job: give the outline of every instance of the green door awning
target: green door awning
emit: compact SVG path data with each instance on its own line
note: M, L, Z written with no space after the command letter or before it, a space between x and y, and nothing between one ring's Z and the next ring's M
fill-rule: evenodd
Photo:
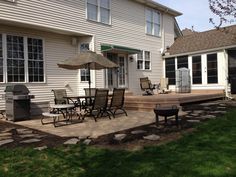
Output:
M105 52L114 51L126 53L131 54L136 54L140 52L141 52L141 50L127 47L115 45L105 44L101 44L101 52Z

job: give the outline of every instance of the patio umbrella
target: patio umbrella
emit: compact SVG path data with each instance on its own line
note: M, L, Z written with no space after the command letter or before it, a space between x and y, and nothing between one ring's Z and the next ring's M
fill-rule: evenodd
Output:
M73 70L82 69L88 69L89 73L89 75L90 77L90 69L97 70L108 68L114 68L118 67L118 65L114 63L107 58L101 55L91 51L84 51L86 52L82 52L73 57L71 57L67 59L64 61L58 63L57 65L62 68ZM89 86L89 93L91 96L91 78L89 77L89 82L88 80Z

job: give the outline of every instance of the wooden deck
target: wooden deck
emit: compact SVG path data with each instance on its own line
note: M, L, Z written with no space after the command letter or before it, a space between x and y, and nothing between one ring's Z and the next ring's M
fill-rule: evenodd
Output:
M169 106L174 105L180 106L183 104L209 100L218 99L224 98L224 94L223 91L201 91L203 92L187 93L183 93L179 94L175 93L165 94L157 94L149 96L143 96L139 95L131 96L125 96L125 108L128 110L147 111L152 111L154 107L155 109L156 104L160 104L165 106Z

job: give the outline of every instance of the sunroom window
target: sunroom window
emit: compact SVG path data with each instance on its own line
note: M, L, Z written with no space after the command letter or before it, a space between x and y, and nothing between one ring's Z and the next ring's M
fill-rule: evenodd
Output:
M161 27L160 29L161 25L160 18L160 13L157 11L149 9L146 9L146 33L152 35L156 36L160 36L161 34Z
M110 24L111 13L110 12L110 0L87 0L87 19L90 20L100 22L106 24Z

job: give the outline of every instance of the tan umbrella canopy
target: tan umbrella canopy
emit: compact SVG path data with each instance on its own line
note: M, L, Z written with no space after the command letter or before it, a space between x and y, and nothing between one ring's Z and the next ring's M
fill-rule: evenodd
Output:
M108 68L115 68L119 66L107 58L101 55L91 51L84 51L86 52L82 52L73 57L71 57L69 58L64 61L58 63L57 65L62 68L73 70L82 69L88 69L89 71L89 75L90 77L90 69L96 70ZM91 78L89 77L89 92L91 96Z
M58 66L62 68L69 69L73 70L86 68L90 69L99 70L99 69L112 68L118 67L118 65L111 61L107 58L101 55L91 51L85 51L87 52L82 52L77 55L73 57L71 57L64 61L58 63Z

